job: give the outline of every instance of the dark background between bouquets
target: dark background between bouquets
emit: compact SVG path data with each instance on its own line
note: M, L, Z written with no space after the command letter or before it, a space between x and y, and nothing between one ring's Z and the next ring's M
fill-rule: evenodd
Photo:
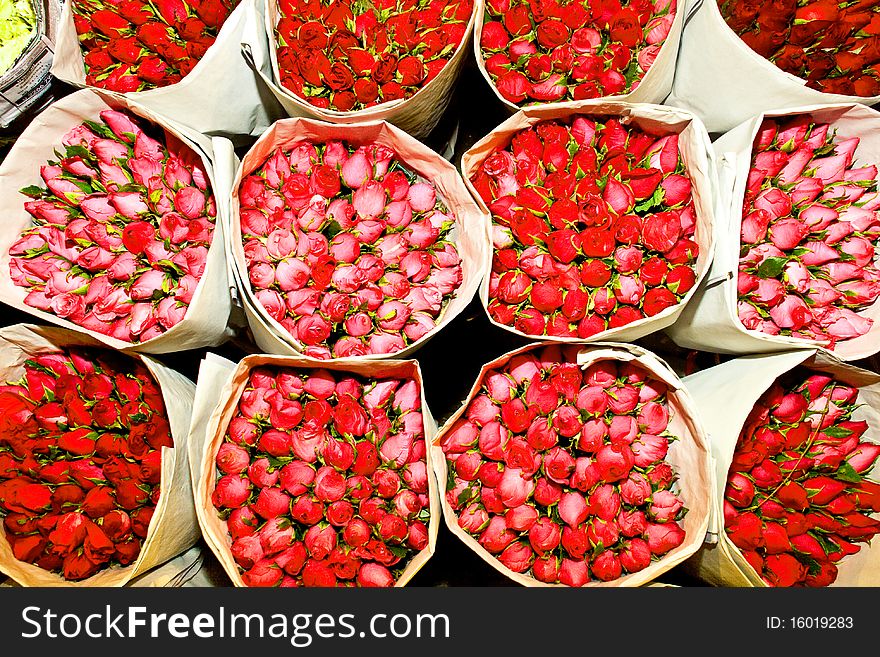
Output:
M426 399L439 426L457 410L469 392L482 365L530 341L492 325L476 296L466 309L413 356L419 361L423 374ZM448 109L434 131L423 142L438 152L454 149L453 164L459 167L461 155L473 144L510 116L495 96L480 73L470 52ZM436 553L410 582L408 586L516 586L486 563L449 532L441 521ZM235 362L248 354L261 352L250 336L242 313L234 308L231 322L238 329L234 338L220 347L185 351L157 356L160 360L195 381L200 362L209 350ZM637 341L640 345L653 351L666 360L678 374L683 375L712 366L730 357L678 348L662 331ZM22 117L0 134L0 161L36 113L32 112ZM203 560L201 567L209 570L211 580L220 585L230 585L230 581L206 544L201 540ZM0 327L19 323L41 323L37 318L0 304ZM705 585L677 567L658 577L659 582L684 586L700 586ZM76 89L54 80L46 100L57 100ZM876 356L854 364L879 373L880 359ZM239 156L243 156L247 148L239 150Z

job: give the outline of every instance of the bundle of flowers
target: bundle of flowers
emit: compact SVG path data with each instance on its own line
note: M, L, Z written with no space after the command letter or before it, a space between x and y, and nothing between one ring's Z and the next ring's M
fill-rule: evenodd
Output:
M784 71L805 80L808 87L822 92L866 97L880 94L880 14L875 2L852 2L840 3L827 0L779 0L769 3L717 0L721 14L727 24L749 47Z
M20 191L32 199L23 205L34 221L9 248L9 274L13 283L28 290L23 303L89 330L130 343L141 343L161 335L183 320L203 274L215 227L216 204L202 161L193 150L168 131L156 129L128 111L103 110L98 121L86 121L65 133L57 158L39 168L44 185L31 185Z
M813 120L808 114L764 119L755 137L743 204L738 282L738 318L748 330L820 341L832 350L837 342L866 334L874 321L860 313L874 304L880 295L880 273L876 265L875 245L880 232L878 174L875 163L860 167L854 159L861 138L841 135L829 124Z
M217 540L224 559L231 557L244 586L391 586L405 582L433 551L430 526L436 503L431 501L420 378L396 370L387 376L265 364L247 371L238 399L230 409L228 426L221 428L204 469L212 470L207 487L213 512L226 522L206 535Z
M484 21L477 35L483 66L498 94L513 105L570 100L579 100L627 94L636 89L656 59L673 26L676 14L676 0L606 0L586 2L579 0L486 0Z
M73 348L36 355L24 362L24 376L0 385L0 508L5 536L15 558L75 582L87 578L106 568L130 566L138 559L161 493L163 447L174 447L161 389L145 366L134 359L111 352Z
M698 230L695 187L681 154L680 133L644 128L615 116L574 114L561 118L533 122L503 140L491 136L465 174L492 214L493 263L488 288L487 310L493 321L526 335L581 339L652 318L680 305L696 284L701 250L698 240L706 238L705 229Z
M699 502L686 533L686 505L680 476L693 477L691 493L707 482L705 451L695 452L686 472L668 452L683 431L686 451L695 448L686 418L674 416L681 406L669 400L674 391L641 361L625 359L615 352L598 355L587 365L579 364L577 348L553 346L517 351L486 368L461 412L443 430L436 441L445 458L446 493L444 507L449 527L502 572L523 575L516 581L583 586L591 582L610 582L641 572L645 582L686 553L694 552L698 544L686 540L687 532L708 518L708 503Z
M863 439L869 423L852 418L858 404L859 389L826 374L797 369L780 378L758 401L745 423L735 450L724 494L724 517L726 534L763 581L772 586L828 586L836 581L840 563L856 553L880 531L880 484L867 479L880 455L880 445Z
M425 3L414 0L378 1L278 0L279 22L274 26L281 86L299 98L317 108L338 111L354 111L410 97L434 79L448 63L465 39L473 8L473 0L431 0Z
M142 91L173 84L184 78L201 59L214 42L223 24L240 0L123 0L70 0L74 24L83 54L87 84L118 92Z

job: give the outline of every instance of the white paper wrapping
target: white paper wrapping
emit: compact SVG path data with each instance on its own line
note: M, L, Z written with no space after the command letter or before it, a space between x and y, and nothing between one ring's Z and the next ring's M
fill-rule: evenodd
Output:
M522 109L475 144L463 155L461 167L463 178L485 217L490 261L487 270L491 270L492 246L491 235L492 219L490 211L471 183L471 178L487 158L497 149L505 148L513 135L542 121L566 118L577 115L618 117L624 125L631 124L654 131L679 134L679 149L691 181L696 220L694 240L699 246L699 253L693 266L696 276L696 283L680 302L651 317L646 317L621 327L608 329L585 339L547 335L538 337L525 334L513 327L496 322L486 311L491 323L510 332L529 338L572 343L593 342L605 340L635 340L672 324L692 298L699 284L707 274L715 247L715 235L714 200L716 184L712 150L708 135L698 118L686 111L657 105L624 103L619 101L578 101ZM480 297L485 310L489 302L489 278L487 274L480 288Z
M149 353L163 353L219 344L227 338L227 323L231 304L223 235L228 227L228 212L219 200L228 194L230 178L237 163L230 142L221 138L210 139L159 118L150 111L124 98L89 89L76 92L58 101L38 115L18 139L0 166L0 213L5 217L0 227L0 301L48 322L84 333L112 347L122 350ZM160 336L136 344L88 330L53 314L39 310L24 303L28 290L14 284L9 276L9 248L32 223L32 217L25 211L24 204L28 199L18 191L28 185L43 185L39 167L50 159L57 159L54 150L60 147L63 135L86 119L99 121L99 113L106 109L127 110L170 131L200 155L211 184L218 207L214 236L208 254L205 269L184 319Z
M846 384L859 387L858 403L863 404L852 416L855 421L866 420L870 426L861 439L873 443L880 443L880 375L845 364L821 352L806 350L799 350L777 354L742 357L686 377L683 381L700 411L709 435L715 471L710 532L718 541L704 546L684 567L709 583L720 586L767 586L728 537L724 529L723 498L729 470L741 431L756 402L770 387L776 379L800 365L830 375ZM833 586L880 586L880 548L875 540L871 546L863 545L861 551L838 562L839 575ZM867 476L876 481L880 472L880 467L876 466Z
M16 560L5 538L5 530L0 524L0 570L22 586L120 586L187 550L197 542L199 535L190 480L187 442L195 390L194 384L182 375L145 355L131 354L146 366L160 387L174 440L174 448L162 447L161 494L137 560L127 567L116 566L105 569L82 581L72 582L34 565ZM24 373L24 362L34 355L57 352L59 348L78 347L100 348L101 343L84 335L64 329L26 325L16 325L0 329L0 382L19 380Z
M859 137L861 141L854 158L861 165L880 164L880 113L860 105L821 105L765 112L741 124L713 144L718 168L718 193L716 197L716 231L715 254L709 273L676 323L666 331L679 346L722 353L743 354L783 351L795 348L824 349L820 342L785 336L774 336L755 330L746 329L737 316L737 286L743 203L752 157L752 145L764 118L788 116L804 113L809 114L817 121L831 123L841 137ZM873 319L875 323L867 334L837 343L833 353L840 359L850 361L865 358L880 351L880 299L871 306L857 314Z
M611 342L585 345L578 354L577 362L584 369L594 362L609 360L638 363L653 377L666 383L670 420L668 431L680 439L670 442L666 461L672 465L678 475L678 494L688 512L680 523L686 534L684 542L641 571L623 576L610 582L590 581L586 587L635 587L644 585L685 560L696 552L704 541L709 526L711 494L715 487L707 434L702 425L694 400L670 367L654 354L638 346ZM443 425L430 447L437 480L446 483L448 474L446 457L440 445L445 435L466 411L471 400L478 395L486 372L503 367L513 356L545 347L554 343L547 342L529 345L507 353L484 365L465 402ZM564 587L564 584L548 584L522 573L516 573L505 566L470 534L459 526L456 513L442 494L441 502L447 528L488 564L517 583L531 587Z
M710 132L724 132L765 110L826 103L860 103L871 105L880 102L880 96L860 97L826 93L806 87L806 81L782 70L750 48L725 22L715 0L687 0L687 12L672 92L667 101L671 105L691 110L701 117Z

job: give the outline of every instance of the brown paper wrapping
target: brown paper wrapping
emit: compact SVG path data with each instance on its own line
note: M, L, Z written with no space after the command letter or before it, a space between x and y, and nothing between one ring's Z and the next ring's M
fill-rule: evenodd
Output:
M203 137L180 131L149 111L125 99L94 90L81 90L61 99L37 116L18 139L0 167L0 212L5 217L0 229L0 301L48 322L86 334L111 347L129 352L164 353L218 344L226 339L226 325L231 306L224 245L225 206L219 201L224 197L223 189L216 185L217 173L230 164L218 161L217 171L206 154L212 152L211 142ZM56 158L54 150L60 146L63 135L84 120L99 120L99 113L106 109L126 110L168 130L192 148L200 155L211 182L218 208L214 237L209 250L205 269L184 319L162 335L136 344L88 330L65 319L24 304L27 288L16 286L9 277L9 248L32 223L32 217L23 209L26 198L18 190L32 184L42 185L39 168L48 160Z
M670 332L671 337L681 346L712 351L737 354L778 352L798 348L828 350L817 341L783 336L773 336L757 330L746 329L738 318L737 304L738 294L737 287L743 203L752 157L753 142L764 118L808 114L817 121L831 124L842 138L857 137L861 139L854 158L862 166L880 163L880 112L861 105L846 104L842 105L819 105L766 112L744 122L714 143L719 170L716 254L705 281ZM880 351L880 299L857 314L874 320L874 324L867 334L839 342L831 353L843 361L853 361L869 357Z
M208 368L203 365L198 386L211 386L213 394L198 395L200 399L208 408L195 408L195 415L200 416L210 413L205 432L201 463L197 478L196 509L203 536L236 587L245 586L230 550L232 541L225 523L218 515L211 498L217 479L216 455L225 438L228 425L234 415L252 369L261 366L285 367L306 370L323 369L374 378L387 377L403 377L415 379L420 389L426 446L430 519L428 525L429 545L413 557L394 586L404 586L424 565L435 552L440 519L440 496L434 474L430 444L438 429L427 405L421 371L416 360L363 361L354 359L339 359L325 362L293 357L259 354L247 356L230 371L222 359L210 358ZM215 386L229 372L218 395Z
M645 585L694 554L703 542L709 525L711 492L715 489L711 468L708 441L690 394L668 365L652 353L634 345L607 342L587 345L578 353L578 364L584 368L593 362L604 360L633 361L645 368L654 377L669 385L667 396L670 413L669 431L680 439L670 443L667 461L674 466L679 476L680 497L688 511L681 524L686 534L684 542L641 571L623 576L610 582L590 581L586 587L635 587ZM466 412L469 403L479 392L487 372L505 365L513 356L542 348L555 343L545 342L526 346L507 353L484 365L466 400L458 411L449 418L440 430L431 447L436 477L439 482L446 482L448 470L446 458L440 445L444 436ZM447 528L487 563L512 580L526 587L560 587L565 585L543 583L528 575L514 572L505 566L470 534L459 527L456 513L442 495L441 502Z
M189 430L195 386L191 381L152 358L138 354L130 354L145 365L158 383L165 403L175 448L162 447L161 494L137 560L127 567L117 566L107 568L82 581L72 582L37 566L16 560L5 538L5 529L0 525L0 570L22 586L119 586L178 555L193 546L200 536L194 511L193 494L188 475L187 435ZM105 348L101 343L82 334L63 329L20 324L0 329L0 381L18 380L24 373L24 361L37 354L57 352L59 348L76 347Z
M481 280L489 272L491 254L487 228L488 216L475 204L454 167L434 152L399 129L383 121L351 125L339 125L301 118L279 120L256 142L244 158L232 184L231 223L229 250L236 272L238 284L243 292L244 306L250 327L260 348L270 353L297 355L304 349L295 338L264 310L253 294L248 277L240 224L238 191L241 181L265 162L275 149L289 147L303 139L318 142L342 140L356 147L364 144L377 143L391 148L399 161L432 183L455 217L455 227L451 235L462 261L462 282L442 312L436 326L427 334L401 351L391 354L360 356L357 360L408 356L430 339L461 312L471 301Z
M696 216L694 241L699 245L699 253L695 264L696 282L677 305L665 309L652 317L646 317L621 327L608 329L587 338L527 335L510 326L498 323L488 314L490 322L499 327L524 337L560 342L577 343L611 340L632 341L672 325L683 311L709 270L715 243L714 194L714 169L711 159L711 144L704 127L697 117L685 111L657 105L634 104L617 101L580 101L522 109L470 148L463 156L461 167L464 181L486 218L486 230L490 236L490 259L494 250L491 239L492 218L488 208L470 181L480 166L496 149L505 148L513 135L542 121L567 118L575 115L619 117L622 123L631 124L657 132L679 134L679 146L682 158L691 179ZM480 289L480 297L485 310L489 302L489 276L486 275Z
M643 77L638 87L628 93L604 97L596 100L621 101L633 103L662 103L672 89L686 9L687 0L678 0L677 12L669 33L651 67ZM473 41L475 58L481 73L495 95L512 114L523 108L505 99L499 92L485 66L480 44L486 9L486 0L474 0L477 6ZM541 102L531 107L561 103L547 103Z
M386 102L372 107L354 111L339 111L317 108L281 86L277 53L277 43L274 31L280 17L277 6L277 0L265 0L265 6L256 8L260 19L259 11L265 11L264 23L268 44L268 56L271 66L271 79L267 78L265 73L258 71L286 112L293 117L301 116L315 118L334 123L347 124L377 121L387 121L417 138L426 137L441 119L451 98L455 84L465 61L477 11L476 1L463 38L453 55L437 76L409 98Z
M700 410L711 439L711 448L715 466L715 475L710 532L717 542L703 546L685 565L686 569L709 583L719 586L767 586L756 571L749 565L738 548L728 538L724 529L723 500L729 470L740 433L754 405L776 379L800 365L825 373L860 389L857 403L864 404L853 413L853 420L868 422L869 427L861 440L880 444L880 375L843 363L819 351L798 350L772 355L754 355L736 359L685 378L684 382ZM832 586L880 586L880 548L875 540L871 545L862 545L861 551L838 562L839 576ZM867 476L876 482L880 474L880 465L876 465Z

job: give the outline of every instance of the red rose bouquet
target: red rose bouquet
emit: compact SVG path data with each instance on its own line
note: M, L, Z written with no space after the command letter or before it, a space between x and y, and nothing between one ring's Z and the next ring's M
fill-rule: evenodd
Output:
M725 532L752 568L771 586L828 586L836 581L840 562L861 549L860 543L868 543L880 530L880 518L871 516L880 511L880 484L867 479L880 455L880 445L863 439L869 424L853 417L858 407L859 389L823 373L795 370L773 384L755 405L741 433L727 479L724 504Z
M118 585L188 548L195 540L195 525L188 510L169 510L169 504L191 504L184 445L176 444L171 427L188 429L188 417L176 418L193 387L181 387L181 378L154 362L105 350L75 346L79 340L58 329L14 327L0 331L0 518L0 569L24 585L57 585L60 580L98 585ZM174 524L178 535L146 550L147 538L162 533L169 523ZM177 397L167 408L162 386L172 386ZM53 347L68 342L72 347Z
M808 87L828 93L867 97L880 95L880 14L875 2L840 3L829 0L814 0L803 2L795 0L774 0L768 3L752 1L718 0L718 5L725 22L749 47L784 71L805 80Z
M500 97L512 105L587 99L628 94L637 89L657 58L672 29L680 29L681 20L676 23L676 0L601 0L485 0L485 16L478 22L476 35L477 57L485 74ZM658 97L646 99L659 102L668 93L668 89Z
M859 137L847 138L827 123L817 122L807 115L764 119L755 139L742 212L741 237L742 249L738 278L738 315L744 327L771 335L782 335L817 340L833 349L836 343L866 334L874 321L860 312L872 306L880 296L880 273L876 266L875 246L880 232L880 194L877 187L877 165L869 161L860 167L854 158L860 142Z
M473 0L431 0L427 2L412 0L377 0L373 2L313 0L276 0L279 19L275 29L278 67L282 86L299 98L317 108L342 112L354 111L410 97L436 78L465 41L473 10Z
M701 550L686 564L697 577L717 586L877 586L880 552L869 543L880 528L876 459L880 453L878 398L880 375L842 363L826 353L802 349L775 354L755 355L731 360L683 379L701 412L706 430L712 437L711 448L718 475L714 496L718 542Z
M562 117L543 120L537 115L511 121L475 147L464 159L464 173L492 214L493 261L485 298L487 311L494 322L522 334L577 340L633 325L651 330L652 318L662 319L674 315L695 287L706 259L705 246L709 231L697 210L694 180L685 162L680 144L687 137L653 123L649 126L613 115L581 114L567 110Z
M248 357L233 374L233 396L222 402L224 419L219 427L208 427L214 433L202 465L201 520L207 538L236 584L248 586L351 586L384 587L404 584L430 556L436 536L437 500L426 451L426 429L433 425L423 404L420 377L414 362L392 361L358 368L311 369L303 361L273 357Z
M118 92L142 91L177 83L190 72L214 42L221 27L240 0L155 0L151 2L139 0L110 1L104 0L70 0L75 29L82 49L86 84Z
M578 351L579 347L539 346L512 352L485 366L464 407L443 427L435 443L445 459L437 475L447 482L444 509L447 525L485 560L505 574L526 585L557 584L580 587L592 583L644 584L698 548L708 517L708 456L699 430L690 422L688 404L668 382L655 377L672 376L659 361L644 352L606 349Z
M271 135L256 147L260 157L246 158L238 186L237 201L246 277L255 302L282 339L310 357L322 358L396 354L412 348L460 310L474 292L480 274L483 239L476 224L464 229L466 219L476 216L475 207L454 172L432 152L407 140L399 149L393 132L377 139L359 137L357 128L340 128L338 136L288 138L275 146ZM406 163L416 148L425 153L420 161L421 172Z
M110 109L96 92L82 91L49 108L42 118L48 126L35 141L22 140L21 149L15 147L3 164L11 215L20 219L7 225L2 248L8 278L3 287L6 302L50 320L83 329L115 347L141 345L151 351L207 345L222 337L229 305L221 242L213 245L217 208L207 165L191 146L172 131L144 119L129 109ZM205 304L213 304L211 317L204 316ZM34 162L45 162L36 174Z

